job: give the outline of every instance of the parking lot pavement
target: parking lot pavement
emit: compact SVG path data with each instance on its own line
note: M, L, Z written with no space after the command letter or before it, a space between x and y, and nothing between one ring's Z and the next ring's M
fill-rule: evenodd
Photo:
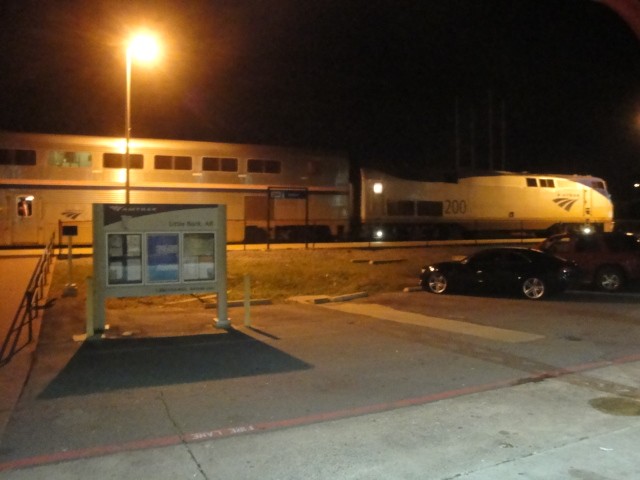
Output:
M445 349L432 339L436 333L427 326L381 319L381 310L348 312L310 305L286 304L255 307L251 326L244 326L242 309L230 309L233 330L223 331L213 328L213 311L185 312L164 307L110 313L113 338L99 342L74 342L73 335L83 331L84 314L81 297L59 300L46 311L33 367L0 442L0 478L14 479L137 478L269 479L380 478L428 479L563 478L636 478L640 473L640 463L633 449L640 438L640 355L599 361L551 372L534 372ZM482 342L501 341L480 336ZM580 381L588 371L590 382ZM447 339L458 333L446 331Z

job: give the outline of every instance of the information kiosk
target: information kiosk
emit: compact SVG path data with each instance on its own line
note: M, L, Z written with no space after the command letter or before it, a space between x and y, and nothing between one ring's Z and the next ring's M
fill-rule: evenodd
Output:
M94 277L87 299L87 336L105 331L105 300L109 297L128 297L217 292L217 312L216 327L228 329L226 286L226 205L161 204L93 204L93 248Z

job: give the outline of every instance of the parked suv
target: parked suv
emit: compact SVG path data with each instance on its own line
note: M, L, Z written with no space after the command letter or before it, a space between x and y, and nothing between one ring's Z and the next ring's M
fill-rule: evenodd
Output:
M640 279L640 244L635 237L617 232L601 233L571 233L554 235L545 240L538 248L545 251L575 262L581 270L584 282L590 284L603 291L613 292L621 290L628 282Z

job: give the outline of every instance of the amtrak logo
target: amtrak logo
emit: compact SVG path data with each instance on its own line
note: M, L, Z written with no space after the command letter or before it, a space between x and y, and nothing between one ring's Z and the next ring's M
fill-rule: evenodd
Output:
M150 213L157 212L158 208L154 206L143 206L133 205L135 206L127 205L109 205L109 207L112 211L120 213Z
M82 211L75 211L67 210L62 212L62 216L63 216L71 220L76 220L82 213Z
M566 211L569 212L574 204L576 203L577 199L574 198L561 197L553 199L554 204L555 203Z

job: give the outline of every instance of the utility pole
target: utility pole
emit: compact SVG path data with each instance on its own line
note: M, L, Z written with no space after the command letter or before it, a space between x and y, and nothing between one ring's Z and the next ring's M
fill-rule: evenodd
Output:
M494 142L493 109L493 97L492 92L490 89L488 92L488 164L489 170L494 170Z
M456 172L460 170L461 162L461 156L460 133L460 123L459 102L459 98L460 97L456 96L454 106L454 130L455 140L454 138L455 146L455 168Z

